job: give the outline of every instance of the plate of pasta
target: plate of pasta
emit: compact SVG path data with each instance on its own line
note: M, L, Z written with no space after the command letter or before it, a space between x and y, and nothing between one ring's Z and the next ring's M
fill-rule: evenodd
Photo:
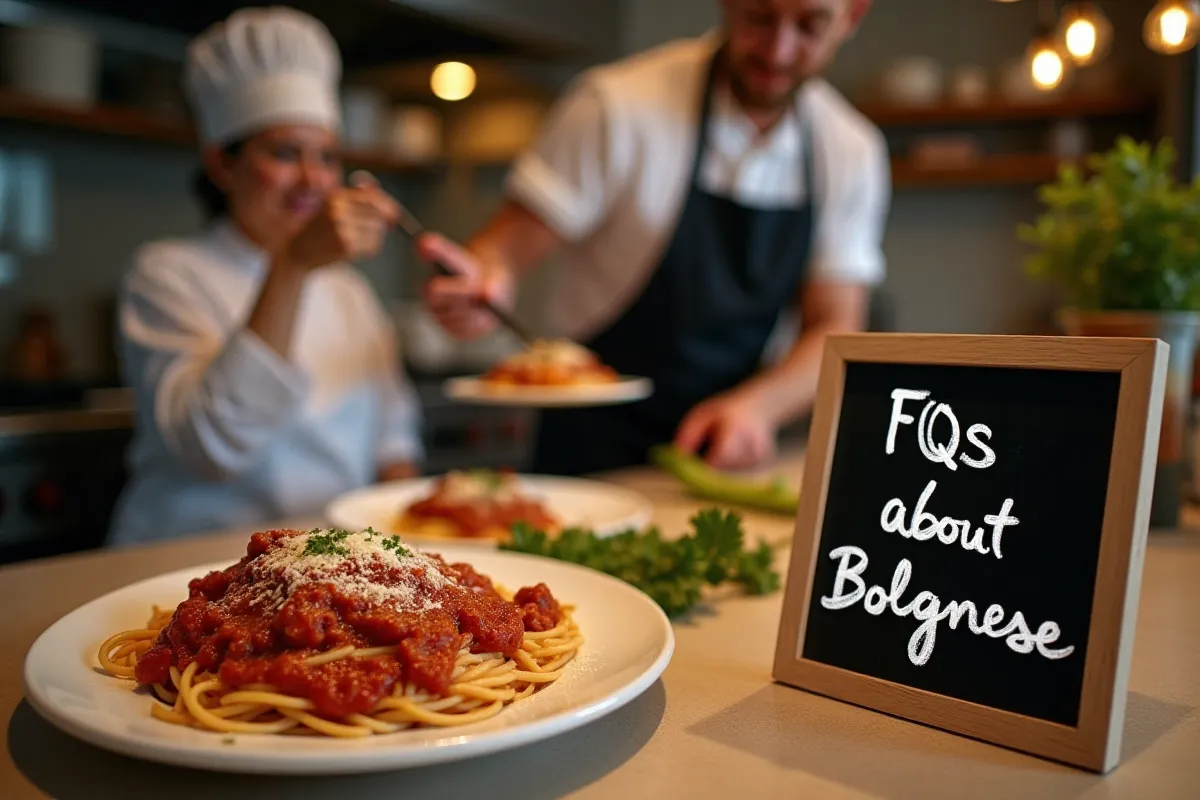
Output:
M644 594L615 578L571 564L521 554L447 548L425 552L396 536L368 529L270 530L253 534L241 559L180 570L126 586L76 609L46 630L28 651L24 672L26 696L40 714L67 733L105 749L153 761L216 771L276 774L334 774L388 770L464 759L531 743L585 724L624 705L648 688L666 667L673 650L672 628L659 607Z
M525 348L503 359L482 375L453 378L445 383L445 392L450 398L479 404L551 407L591 406L636 402L653 394L653 382L648 378L622 375L601 361L595 353L583 346L565 339L538 339Z
M494 547L497 543L509 539L512 525L521 521L552 535L568 527L585 527L603 535L645 527L653 516L653 501L638 491L603 482L577 478L517 474L511 470L470 469L452 470L438 476L395 481L354 490L332 500L324 514L333 526L354 529L370 527L425 545L451 540L466 545Z

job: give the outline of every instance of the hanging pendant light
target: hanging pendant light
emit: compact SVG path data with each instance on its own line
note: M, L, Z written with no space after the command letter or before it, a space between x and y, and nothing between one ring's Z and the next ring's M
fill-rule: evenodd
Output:
M1195 0L1159 0L1146 18L1143 30L1143 37L1148 47L1157 52L1172 55L1184 52L1194 47L1200 37L1200 3Z
M473 68L463 62L445 62L438 65L432 72L430 81L432 91L438 98L448 101L460 101L471 95L476 86L476 74Z
M1055 47L1052 39L1048 36L1043 36L1035 39L1030 45L1026 56L1034 86L1038 89L1044 91L1053 91L1061 86L1066 77L1067 71L1067 64Z
M1076 65L1083 66L1095 63L1107 55L1113 36L1113 26L1107 17L1094 2L1077 2L1069 4L1060 16L1055 37L1059 50Z
M1038 11L1039 22L1034 36L1025 53L1025 64L1033 85L1038 91L1049 92L1056 90L1067 80L1070 66L1059 51L1058 44L1054 36L1055 0L1039 0Z

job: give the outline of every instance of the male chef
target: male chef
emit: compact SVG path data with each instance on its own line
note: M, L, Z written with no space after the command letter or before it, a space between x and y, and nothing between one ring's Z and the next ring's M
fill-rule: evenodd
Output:
M689 452L703 451L716 468L750 468L772 457L778 428L812 408L825 336L862 329L870 290L885 274L881 240L890 197L889 163L883 134L820 76L865 16L872 0L720 0L723 25L700 38L677 41L585 72L555 107L532 148L518 157L509 176L505 204L463 248L432 234L419 243L423 257L445 262L458 276L432 278L425 286L425 303L444 327L459 338L474 338L491 331L497 322L478 302L481 297L511 307L519 278L557 252L566 264L547 303L554 332L584 344L620 373L652 377L656 392L647 400L627 405L545 411L535 451L535 473L578 474L644 463L650 446L671 441ZM785 356L765 366L763 349L787 310L797 311L803 324Z

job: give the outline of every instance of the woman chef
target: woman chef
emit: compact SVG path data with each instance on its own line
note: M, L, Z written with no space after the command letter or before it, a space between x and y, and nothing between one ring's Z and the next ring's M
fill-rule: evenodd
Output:
M557 106L535 146L516 161L508 182L509 201L464 250L432 235L421 243L426 257L440 259L464 277L431 279L425 296L446 329L465 338L482 334L495 321L474 303L481 294L496 302L511 302L516 277L556 250L565 250L567 271L556 284L549 308L557 332L582 342L618 371L654 378L655 396L628 406L544 412L534 471L565 473L585 472L641 463L650 445L673 441L690 451L707 442L710 462L725 467L751 466L771 456L777 428L811 407L825 335L862 327L870 288L883 277L882 231L890 192L886 145L880 132L819 76L867 12L871 0L722 0L725 21L719 33L677 42L589 71ZM798 310L805 327L781 363L761 369L763 352L783 310Z
M411 475L422 456L416 398L399 373L390 320L364 277L347 261L376 255L397 212L394 202L369 180L344 188L338 158L340 56L330 34L317 20L289 8L241 10L200 35L188 49L185 82L202 139L205 173L198 186L212 221L196 236L150 243L140 250L122 288L119 326L123 372L137 397L137 426L130 454L131 481L119 505L110 541L129 543L316 513L336 494L374 481Z

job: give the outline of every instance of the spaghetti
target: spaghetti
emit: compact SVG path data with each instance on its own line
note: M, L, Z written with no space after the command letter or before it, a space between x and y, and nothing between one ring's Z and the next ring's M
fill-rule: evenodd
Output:
M150 710L156 719L222 733L295 734L360 737L418 727L460 725L485 720L559 679L584 642L567 606L560 606L544 583L524 588L509 596L466 564L451 564L368 529L364 531L273 531L253 534L245 556L233 566L190 581L188 598L172 611L155 607L145 628L119 632L99 646L99 663L109 674L147 687L156 699Z

